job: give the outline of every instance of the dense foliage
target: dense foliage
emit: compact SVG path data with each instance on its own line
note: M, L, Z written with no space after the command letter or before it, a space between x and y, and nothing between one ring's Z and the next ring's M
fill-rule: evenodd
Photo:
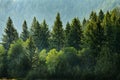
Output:
M19 37L16 29L14 28L12 20L9 16L4 34L2 39L3 39L2 43L0 46L0 78L23 78L26 80L32 80L44 78L46 79L49 78L73 79L90 80L119 80L120 78L120 42L120 13L118 9L115 9L111 11L106 13L104 13L101 9L98 15L97 14L97 13L92 11L89 19L84 19L82 23L80 22L79 18L74 18L71 23L67 22L66 26L64 29L63 27L59 12L57 15L52 29L53 30L49 30L48 26L45 20L41 23L34 17L30 31L27 27L27 23L28 22L24 21L23 26L23 30L20 36L21 37Z

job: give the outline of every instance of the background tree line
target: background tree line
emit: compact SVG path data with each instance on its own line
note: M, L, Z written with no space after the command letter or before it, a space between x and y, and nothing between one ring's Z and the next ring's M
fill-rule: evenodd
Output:
M91 80L89 79L98 80L119 80L120 78L120 45L120 13L119 9L115 9L109 12L108 10L105 14L102 10L97 14L96 12L92 11L88 20L84 19L82 23L80 22L79 18L73 18L73 20L69 23L68 21L65 28L63 28L62 22L60 16L58 12L52 29L53 30L49 30L48 26L45 20L41 23L34 17L33 20L31 27L28 29L27 23L28 22L24 21L22 27L23 31L21 32L20 37L17 31L14 27L12 19L9 17L7 22L6 25L2 39L2 43L0 46L0 78L5 78L3 77L12 78L23 78L29 80L37 79L42 78L73 78L77 78L83 80Z

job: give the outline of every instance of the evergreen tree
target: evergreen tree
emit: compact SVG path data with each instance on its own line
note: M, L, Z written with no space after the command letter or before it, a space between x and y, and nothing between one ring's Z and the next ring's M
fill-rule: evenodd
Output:
M120 33L120 17L118 17L117 13L118 15L117 10L113 10L111 13L111 18L112 32L114 33L110 33L113 35L112 41L113 39L112 45L111 45L113 50L111 51L115 53L120 53L120 48L119 50L120 46L118 42L120 41L119 37Z
M82 25L84 26L86 23L87 22L85 18L84 17Z
M41 51L43 49L48 49L49 47L49 35L50 37L49 33L48 26L45 20L44 20L41 25L40 40Z
M104 18L104 14L102 10L100 10L98 17L98 18L100 21L101 22L102 22Z
M22 32L20 36L23 41L26 41L29 37L29 33L27 25L27 22L25 20L22 26L23 31Z
M36 19L36 17L34 17L31 28L31 32L30 33L36 46L40 51L41 48L41 28L39 23Z
M97 21L97 16L96 12L92 11L90 15L90 20L93 21Z
M27 40L25 43L25 47L27 51L27 56L29 60L30 66L31 64L30 68L34 68L36 66L36 62L38 58L37 59L38 56L36 47L32 37L31 37L28 39Z
M71 27L70 34L68 38L69 42L68 43L70 44L67 44L71 47L73 47L77 49L77 50L80 49L81 45L81 39L83 35L82 34L81 24L78 18L74 18L72 21Z
M14 28L13 23L11 18L9 17L7 22L5 30L5 34L4 34L2 39L3 43L3 44L6 50L7 49L8 50L10 46L11 43L18 39L18 34L16 29Z
M66 44L65 42L66 45L64 46L68 47L71 42L69 40L71 28L71 24L70 26L69 22L67 22L65 32L65 36Z
M32 23L30 30L30 36L33 36L35 31L36 21L37 23L36 17L34 17Z
M96 22L94 22L90 21L88 24L88 25L85 31L84 32L84 38L83 39L85 40L82 40L84 44L85 49L86 48L89 48L92 52L93 55L92 56L96 57L97 56L99 51L100 51L102 46L104 43L104 37L105 39L104 34L104 29L101 25L100 21Z
M120 19L119 17L116 21L116 25L115 28L116 28L115 31L117 32L115 32L114 45L115 43L114 48L115 48L114 51L119 54L120 54L120 46L119 41L120 43Z
M52 45L51 43L52 47L53 47L57 49L58 50L59 50L64 47L65 39L64 32L61 19L60 20L60 15L61 14L57 13L56 20L55 20L52 32Z
M111 19L111 14L108 12L107 12L104 18L103 23L104 29L104 33L106 38L105 39L105 43L109 48L112 52L113 51L114 37L114 31L113 27L114 29Z

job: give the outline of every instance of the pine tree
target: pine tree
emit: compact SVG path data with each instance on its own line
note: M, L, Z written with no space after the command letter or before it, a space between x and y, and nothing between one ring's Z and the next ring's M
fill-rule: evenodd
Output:
M69 42L68 41L69 44L68 45L77 49L77 50L80 49L81 45L82 32L81 25L81 24L78 18L74 18L72 21L71 27L70 34L68 38Z
M20 36L23 41L26 41L29 37L29 33L26 20L25 20L22 26L23 31Z
M96 12L94 12L92 11L90 15L90 20L93 21L97 21L97 16Z
M49 47L49 36L50 38L48 26L45 20L44 20L41 25L40 40L40 44L41 42L40 47L41 45L41 50L44 49L48 49Z
M117 14L117 10L113 10L111 14L111 21L112 29L113 33L110 33L113 35L112 40L113 40L112 45L111 45L113 50L111 51L115 53L120 53L120 48L119 50L120 46L118 42L120 41L119 36L120 38L119 34L120 36L120 19Z
M34 17L32 23L30 30L30 36L33 36L35 31L36 21L37 23L36 17Z
M89 48L92 52L91 53L93 54L90 54L94 57L98 57L96 56L100 54L99 53L101 50L102 45L103 47L105 37L104 34L104 28L101 24L100 20L99 19L95 18L98 16L94 17L94 18L98 20L94 21L96 20L91 20L91 18L87 25L87 27L84 31L84 37L82 41L83 41L84 45L82 45L86 48ZM93 17L92 15L91 17Z
M67 48L69 46L70 42L68 38L70 37L71 26L69 22L67 22L65 32L65 38L66 42L65 45Z
M41 28L39 23L36 19L36 17L34 17L31 28L30 37L31 35L33 39L35 44L38 49L41 49Z
M86 23L87 22L85 18L84 18L82 23L83 27Z
M29 60L29 62L31 66L30 68L32 68L36 66L35 64L37 60L38 54L37 55L37 50L36 46L32 37L28 37L30 38L26 40L28 41L24 42L26 43L25 47L27 51L27 56Z
M106 38L105 39L105 43L109 48L112 52L113 51L114 37L114 31L113 27L114 29L111 19L111 15L108 10L104 18L103 23L104 29L104 33Z
M98 18L100 21L101 22L102 22L104 18L104 14L102 10L100 10L98 17Z
M5 34L4 34L2 39L3 43L3 44L6 50L7 49L8 50L10 46L10 44L18 39L18 34L16 29L14 28L13 23L11 18L9 17L7 22L5 30Z
M115 50L113 50L117 53L120 53L120 43L119 45L120 39L120 19L119 17L116 21L116 25L115 28L116 26L115 32L116 30L115 34L116 33L114 40L114 42L115 46L114 44Z
M53 47L57 49L58 50L59 50L64 47L65 39L64 32L61 19L60 20L60 15L61 14L57 13L56 20L55 20L52 32L52 45L51 43L52 47Z

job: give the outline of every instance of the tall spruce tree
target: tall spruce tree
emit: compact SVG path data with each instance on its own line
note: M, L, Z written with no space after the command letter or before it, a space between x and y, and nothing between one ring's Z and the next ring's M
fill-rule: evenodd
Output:
M102 10L100 10L99 13L98 18L100 21L101 22L102 22L104 18L104 14Z
M15 29L11 18L9 17L7 22L5 30L5 34L4 34L2 39L3 43L3 44L6 50L7 49L8 50L10 46L10 44L18 39L18 34L16 29Z
M120 19L119 17L116 21L116 26L115 27L116 29L115 30L116 32L114 40L114 45L115 49L114 50L115 52L120 54L120 43L119 45L120 39Z
M22 28L23 30L20 36L20 38L24 41L26 41L29 37L29 33L26 20L23 22Z
M112 40L113 39L112 45L111 45L113 50L111 51L115 53L120 53L120 46L118 42L120 41L119 37L120 33L120 19L118 15L117 14L117 10L113 10L111 13L111 21L112 29L113 33L111 33L113 36Z
M69 44L68 45L77 49L77 50L80 49L81 45L81 39L83 35L82 36L82 31L81 27L82 29L81 24L78 18L74 18L72 21L70 33L68 38L69 42L68 41Z
M59 50L64 47L65 39L64 30L63 29L62 22L60 18L60 15L61 14L57 13L56 20L55 20L52 32L52 45L51 43L52 47L53 47L57 49L58 50Z
M95 21L97 21L97 16L96 12L92 11L90 15L90 20Z
M111 19L111 15L108 10L104 18L103 23L104 29L105 39L105 43L112 53L113 50L114 38L114 31L113 27L114 29Z
M84 17L82 24L84 27L86 23L87 22L85 18Z
M35 64L38 56L37 51L37 50L36 46L32 37L30 37L26 40L25 45L25 47L27 51L27 56L29 60L30 66L30 68L32 68L36 66Z
M90 54L94 57L94 58L98 56L100 51L101 51L101 48L105 42L104 29L104 28L101 24L101 20L97 18L97 15L96 14L92 12L92 15L90 15L90 19L88 23L87 22L87 27L84 31L84 36L83 40L82 40L84 44L83 44L85 48L89 48L91 52Z
M40 36L40 40L41 44L40 42L41 50L44 49L48 49L49 47L49 36L50 38L48 26L45 20L43 20L43 22L41 24L41 29Z
M8 77L8 66L7 61L8 63L7 56L7 52L10 46L10 44L14 43L18 38L18 34L16 29L15 29L11 18L9 16L6 26L4 33L5 32L2 39L3 45L6 50L6 53L5 51L3 62L4 60L3 67L4 65L3 71L4 69L3 76L4 77Z
M71 26L69 22L67 22L65 30L65 38L66 42L65 45L67 48L71 42L69 40L71 28Z
M41 49L41 28L39 23L36 19L36 17L34 17L31 28L30 37L31 35L33 39L35 44L38 49Z

